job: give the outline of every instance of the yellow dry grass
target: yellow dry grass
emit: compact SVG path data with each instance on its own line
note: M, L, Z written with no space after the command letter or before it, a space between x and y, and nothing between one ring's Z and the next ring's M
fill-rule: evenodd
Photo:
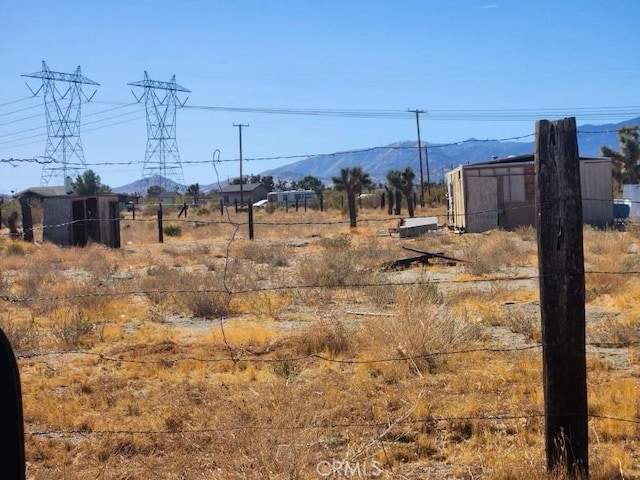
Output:
M535 232L530 229L459 236L440 233L402 241L387 234L397 220L378 210L361 210L358 228L351 231L341 211L256 212L255 241L249 241L245 213L192 215L181 225L183 234L158 244L152 208L122 222L123 249L112 251L98 245L64 250L49 244L15 246L0 236L0 293L3 297L0 321L20 356L30 479L198 479L265 478L314 479L327 477L325 467L332 466L334 478L358 475L383 478L525 479L545 477L543 403L537 300ZM588 273L588 340L602 346L588 355L591 478L640 478L637 420L640 414L638 324L640 281L636 275L609 274L638 268L637 233L585 230L585 255ZM394 272L381 270L384 262L407 255L401 245L463 258L466 264L422 266ZM622 348L602 344L624 341Z

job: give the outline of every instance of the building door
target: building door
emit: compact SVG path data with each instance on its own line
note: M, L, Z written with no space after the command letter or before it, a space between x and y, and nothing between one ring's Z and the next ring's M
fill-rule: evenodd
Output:
M466 231L472 233L477 233L498 228L498 200L497 177L480 177L468 176L466 179Z
M73 232L72 245L84 247L87 243L86 219L85 214L85 204L84 200L77 200L72 202L72 222L73 220L72 229Z
M120 248L121 245L120 240L119 212L119 207L117 202L109 202L109 247L114 248Z

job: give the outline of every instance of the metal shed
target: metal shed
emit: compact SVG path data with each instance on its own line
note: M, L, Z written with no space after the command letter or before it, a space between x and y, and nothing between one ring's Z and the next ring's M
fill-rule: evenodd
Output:
M509 230L526 225L535 225L535 185L534 156L530 154L499 159L488 162L460 166L446 173L445 178L448 196L448 208L447 219L449 228L459 231L474 233L482 232L500 227ZM611 160L607 158L586 158L580 157L580 168L583 214L583 222L600 226L613 223L613 201L611 171Z
M87 196L66 195L60 196L46 196L42 198L43 212L43 239L61 246L84 246L90 241L103 244L112 248L120 248L119 201L118 195L106 193L97 195Z

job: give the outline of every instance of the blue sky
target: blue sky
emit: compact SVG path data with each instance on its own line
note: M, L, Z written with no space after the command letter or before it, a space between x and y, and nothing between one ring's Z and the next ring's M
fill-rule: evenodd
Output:
M82 143L87 164L111 187L119 186L141 177L146 145L146 127L142 103L106 113L107 109L135 102L127 83L142 80L145 69L154 80L168 81L175 73L177 82L191 90L186 105L249 108L391 110L398 112L392 119L335 117L320 115L282 115L188 108L178 110L177 137L186 183L208 184L217 181L213 166L208 162L217 148L226 160L238 159L238 129L232 123L250 123L243 133L243 157L250 158L313 154L370 147L416 138L415 117L401 113L410 107L428 111L421 117L422 139L436 143L474 138L503 138L533 133L535 119L576 115L579 124L615 122L640 115L640 34L640 4L637 0L597 1L462 0L334 1L253 0L165 1L5 1L0 8L0 148L0 158L31 158L44 154L46 133L44 109L42 97L25 99L30 93L21 74L40 71L42 59L55 71L71 73L80 64L84 75L100 83L93 101L82 106ZM41 166L25 163L0 163L0 193L40 184ZM291 160L245 160L243 173L258 173ZM238 175L238 162L220 163L218 170L221 180ZM133 162L129 165L102 165L111 162ZM38 80L29 79L30 86L38 88Z

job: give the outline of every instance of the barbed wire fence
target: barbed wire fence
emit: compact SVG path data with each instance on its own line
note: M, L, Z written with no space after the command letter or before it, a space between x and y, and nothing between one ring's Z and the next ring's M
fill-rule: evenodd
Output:
M538 351L543 345L538 343L521 347L505 348L484 347L434 352L426 355L391 356L364 360L356 358L341 359L319 354L304 355L279 358L261 358L245 355L239 355L224 335L224 322L220 317L220 328L230 355L208 358L185 355L152 360L126 356L126 349L116 356L85 350L77 350L25 353L18 355L18 360L24 364L52 357L86 356L108 364L131 363L162 366L170 369L183 362L194 362L213 364L221 362L267 364L315 361L347 365L405 362L419 359L479 353L514 355L524 352ZM283 426L273 425L239 425L235 427L222 427L163 429L133 429L121 428L88 430L84 429L72 429L38 428L25 432L29 437L50 439L54 441L80 437L89 441L93 438L114 435L130 435L145 436L229 433L236 431L254 432L264 430L309 430L361 428L384 429L390 427L390 422L330 422ZM221 293L227 295L227 301L234 297L253 293L313 289L338 289L350 291L364 288L423 285L424 281L382 282L360 282L356 284L336 285L280 285L265 287L236 288L229 282L227 268L232 257L230 253L231 247L240 237L240 230L248 226L250 222L235 215L227 207L223 220L171 219L172 223L196 226L228 226L233 230L225 242L223 280L221 288L198 288L197 293ZM177 295L195 292L192 288L182 289L148 290L143 289L48 296L19 296L7 294L0 295L0 300L13 305L22 305L43 300L64 301L92 297L113 298L123 296L158 295ZM544 412L523 413L503 411L464 416L429 415L419 419L401 419L393 421L393 425L415 425L442 422L467 421L490 422L513 420L538 420L544 417ZM254 221L255 226L274 229L301 226L323 227L334 226L341 228L348 226L349 220L334 220L319 221L314 219L306 221ZM538 275L511 276L486 278L437 280L428 280L434 284L475 284L491 282L539 281ZM588 418L635 425L640 424L640 418L612 416L590 413ZM368 218L364 216L358 219L359 223L388 226L397 222L397 216L386 218ZM636 347L640 342L591 342L589 346L613 348ZM584 273L591 274L632 277L640 275L640 271L615 271L591 270ZM155 223L155 218L121 219L112 221L126 222ZM218 245L220 242L185 242L177 240L175 245ZM77 222L64 222L59 224L35 226L40 229L72 226ZM494 213L505 209L498 209L471 213L466 215ZM603 199L586 199L594 202Z

